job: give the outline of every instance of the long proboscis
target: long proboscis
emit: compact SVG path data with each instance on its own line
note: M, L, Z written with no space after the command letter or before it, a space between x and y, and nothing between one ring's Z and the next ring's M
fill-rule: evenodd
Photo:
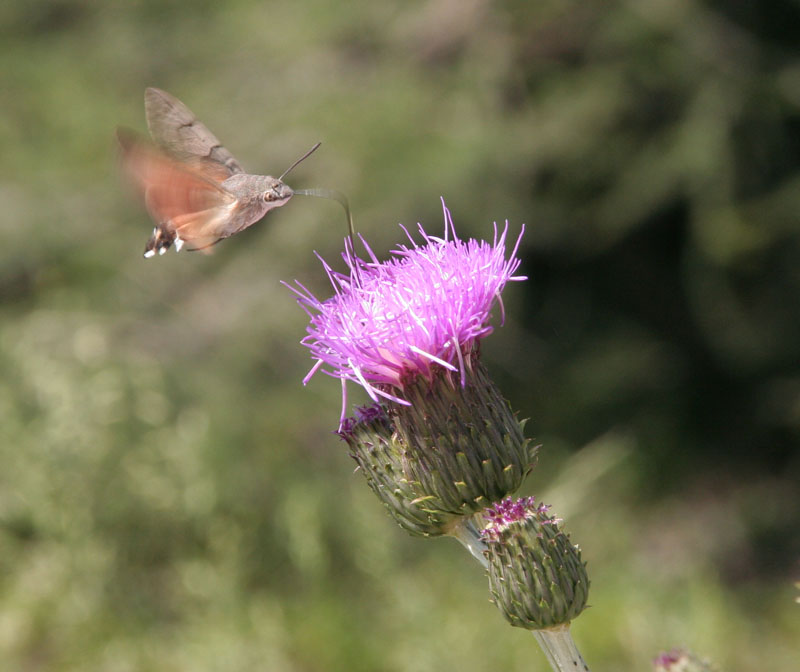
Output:
M359 285L361 281L361 275L358 263L355 257L355 232L352 214L349 205L347 197L341 191L319 188L309 188L311 189L296 190L293 194L324 198L336 201L341 205L345 211L348 227L349 249L347 253L348 257L352 257L352 267Z
M352 215L347 197L341 192L337 190L324 189L320 188L312 188L310 189L295 190L293 194L319 197L334 200L341 204L344 209L346 214L351 244L355 244L355 233Z

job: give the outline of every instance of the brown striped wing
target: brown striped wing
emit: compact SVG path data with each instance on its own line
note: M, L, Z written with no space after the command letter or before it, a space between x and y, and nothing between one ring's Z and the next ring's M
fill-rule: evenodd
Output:
M194 158L213 162L225 167L228 176L245 172L240 164L205 125L179 100L163 90L151 87L145 90L145 111L149 130L154 142L171 155L182 161Z

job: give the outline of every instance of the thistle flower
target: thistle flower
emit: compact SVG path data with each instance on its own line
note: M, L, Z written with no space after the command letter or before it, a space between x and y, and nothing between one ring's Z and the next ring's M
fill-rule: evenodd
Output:
M444 238L430 236L419 226L423 244L418 245L406 230L411 245L400 245L389 261L381 262L362 239L370 260L358 259L349 246L344 255L351 273L344 275L324 265L334 289L334 296L322 302L301 285L293 290L311 319L303 342L316 362L304 382L319 370L340 379L345 391L347 380L361 384L375 403L381 400L388 420L384 427L372 426L373 436L346 434L349 444L368 477L385 486L375 491L403 493L404 501L396 515L403 519L410 505L423 509L443 534L447 519L479 511L517 489L531 468L536 449L523 437L523 427L490 379L479 359L479 341L494 330L488 322L494 305L501 302L500 295L507 282L525 279L514 274L520 263L516 256L519 238L507 259L505 246L508 224L500 233L495 225L493 243L458 239L448 209L444 207L445 227ZM356 425L345 423L346 394L344 390L341 429L353 429ZM387 487L387 478L395 478L395 487Z
M487 545L488 572L493 601L512 625L533 630L541 630L566 625L581 613L585 606L588 594L589 580L579 550L558 527L560 520L549 515L547 505L537 505L533 496L514 502L509 498L489 509L485 516L488 520L482 536Z
M323 261L336 294L331 298L321 302L300 284L294 291L312 319L302 343L309 348L316 363L305 379L304 384L320 369L335 377L362 385L374 402L379 396L401 404L409 404L403 393L409 379L419 376L430 379L438 367L459 374L462 387L466 384L465 355L494 330L488 323L495 301L502 305L500 295L507 282L525 280L525 276L513 276L521 261L515 257L524 227L508 259L504 256L508 224L499 235L495 225L493 244L471 240L464 242L457 237L450 213L445 206L445 230L443 238L429 236L420 225L419 232L425 244L419 247L406 230L411 246L400 245L390 261L380 262L362 238L371 261L360 260L348 249L344 255L351 272L347 275L335 272Z

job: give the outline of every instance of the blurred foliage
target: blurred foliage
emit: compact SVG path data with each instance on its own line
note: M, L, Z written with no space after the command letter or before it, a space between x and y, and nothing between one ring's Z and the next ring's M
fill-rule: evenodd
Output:
M527 489L555 506L590 562L592 607L575 622L574 633L592 669L646 669L658 650L685 646L734 671L796 670L800 629L792 580L799 571L800 462L800 54L797 47L798 4L785 0L717 2L674 0L552 2L437 0L391 3L10 0L0 6L0 647L2 669L64 671L545 669L532 638L508 627L489 604L481 571L453 542L409 539L389 522L331 432L338 420L340 387L324 377L299 385L310 363L299 343L305 319L279 281L297 279L324 296L326 281L312 250L335 263L346 228L335 203L299 198L208 256L184 254L144 261L140 255L151 224L116 175L112 135L117 123L144 130L142 89L160 85L185 101L251 171L278 174L317 139L324 146L292 174L291 186L338 188L349 195L358 227L380 255L403 238L397 222L439 227L443 195L463 236L489 236L494 220L527 225L522 254L529 281L506 292L506 325L484 343L489 366L544 448Z

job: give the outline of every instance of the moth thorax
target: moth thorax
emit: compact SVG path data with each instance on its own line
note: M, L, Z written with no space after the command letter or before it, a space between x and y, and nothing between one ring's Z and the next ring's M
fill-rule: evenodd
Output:
M223 188L227 189L241 199L263 198L269 201L279 201L286 200L293 195L292 189L278 179L271 176L236 174L225 180L222 184Z

